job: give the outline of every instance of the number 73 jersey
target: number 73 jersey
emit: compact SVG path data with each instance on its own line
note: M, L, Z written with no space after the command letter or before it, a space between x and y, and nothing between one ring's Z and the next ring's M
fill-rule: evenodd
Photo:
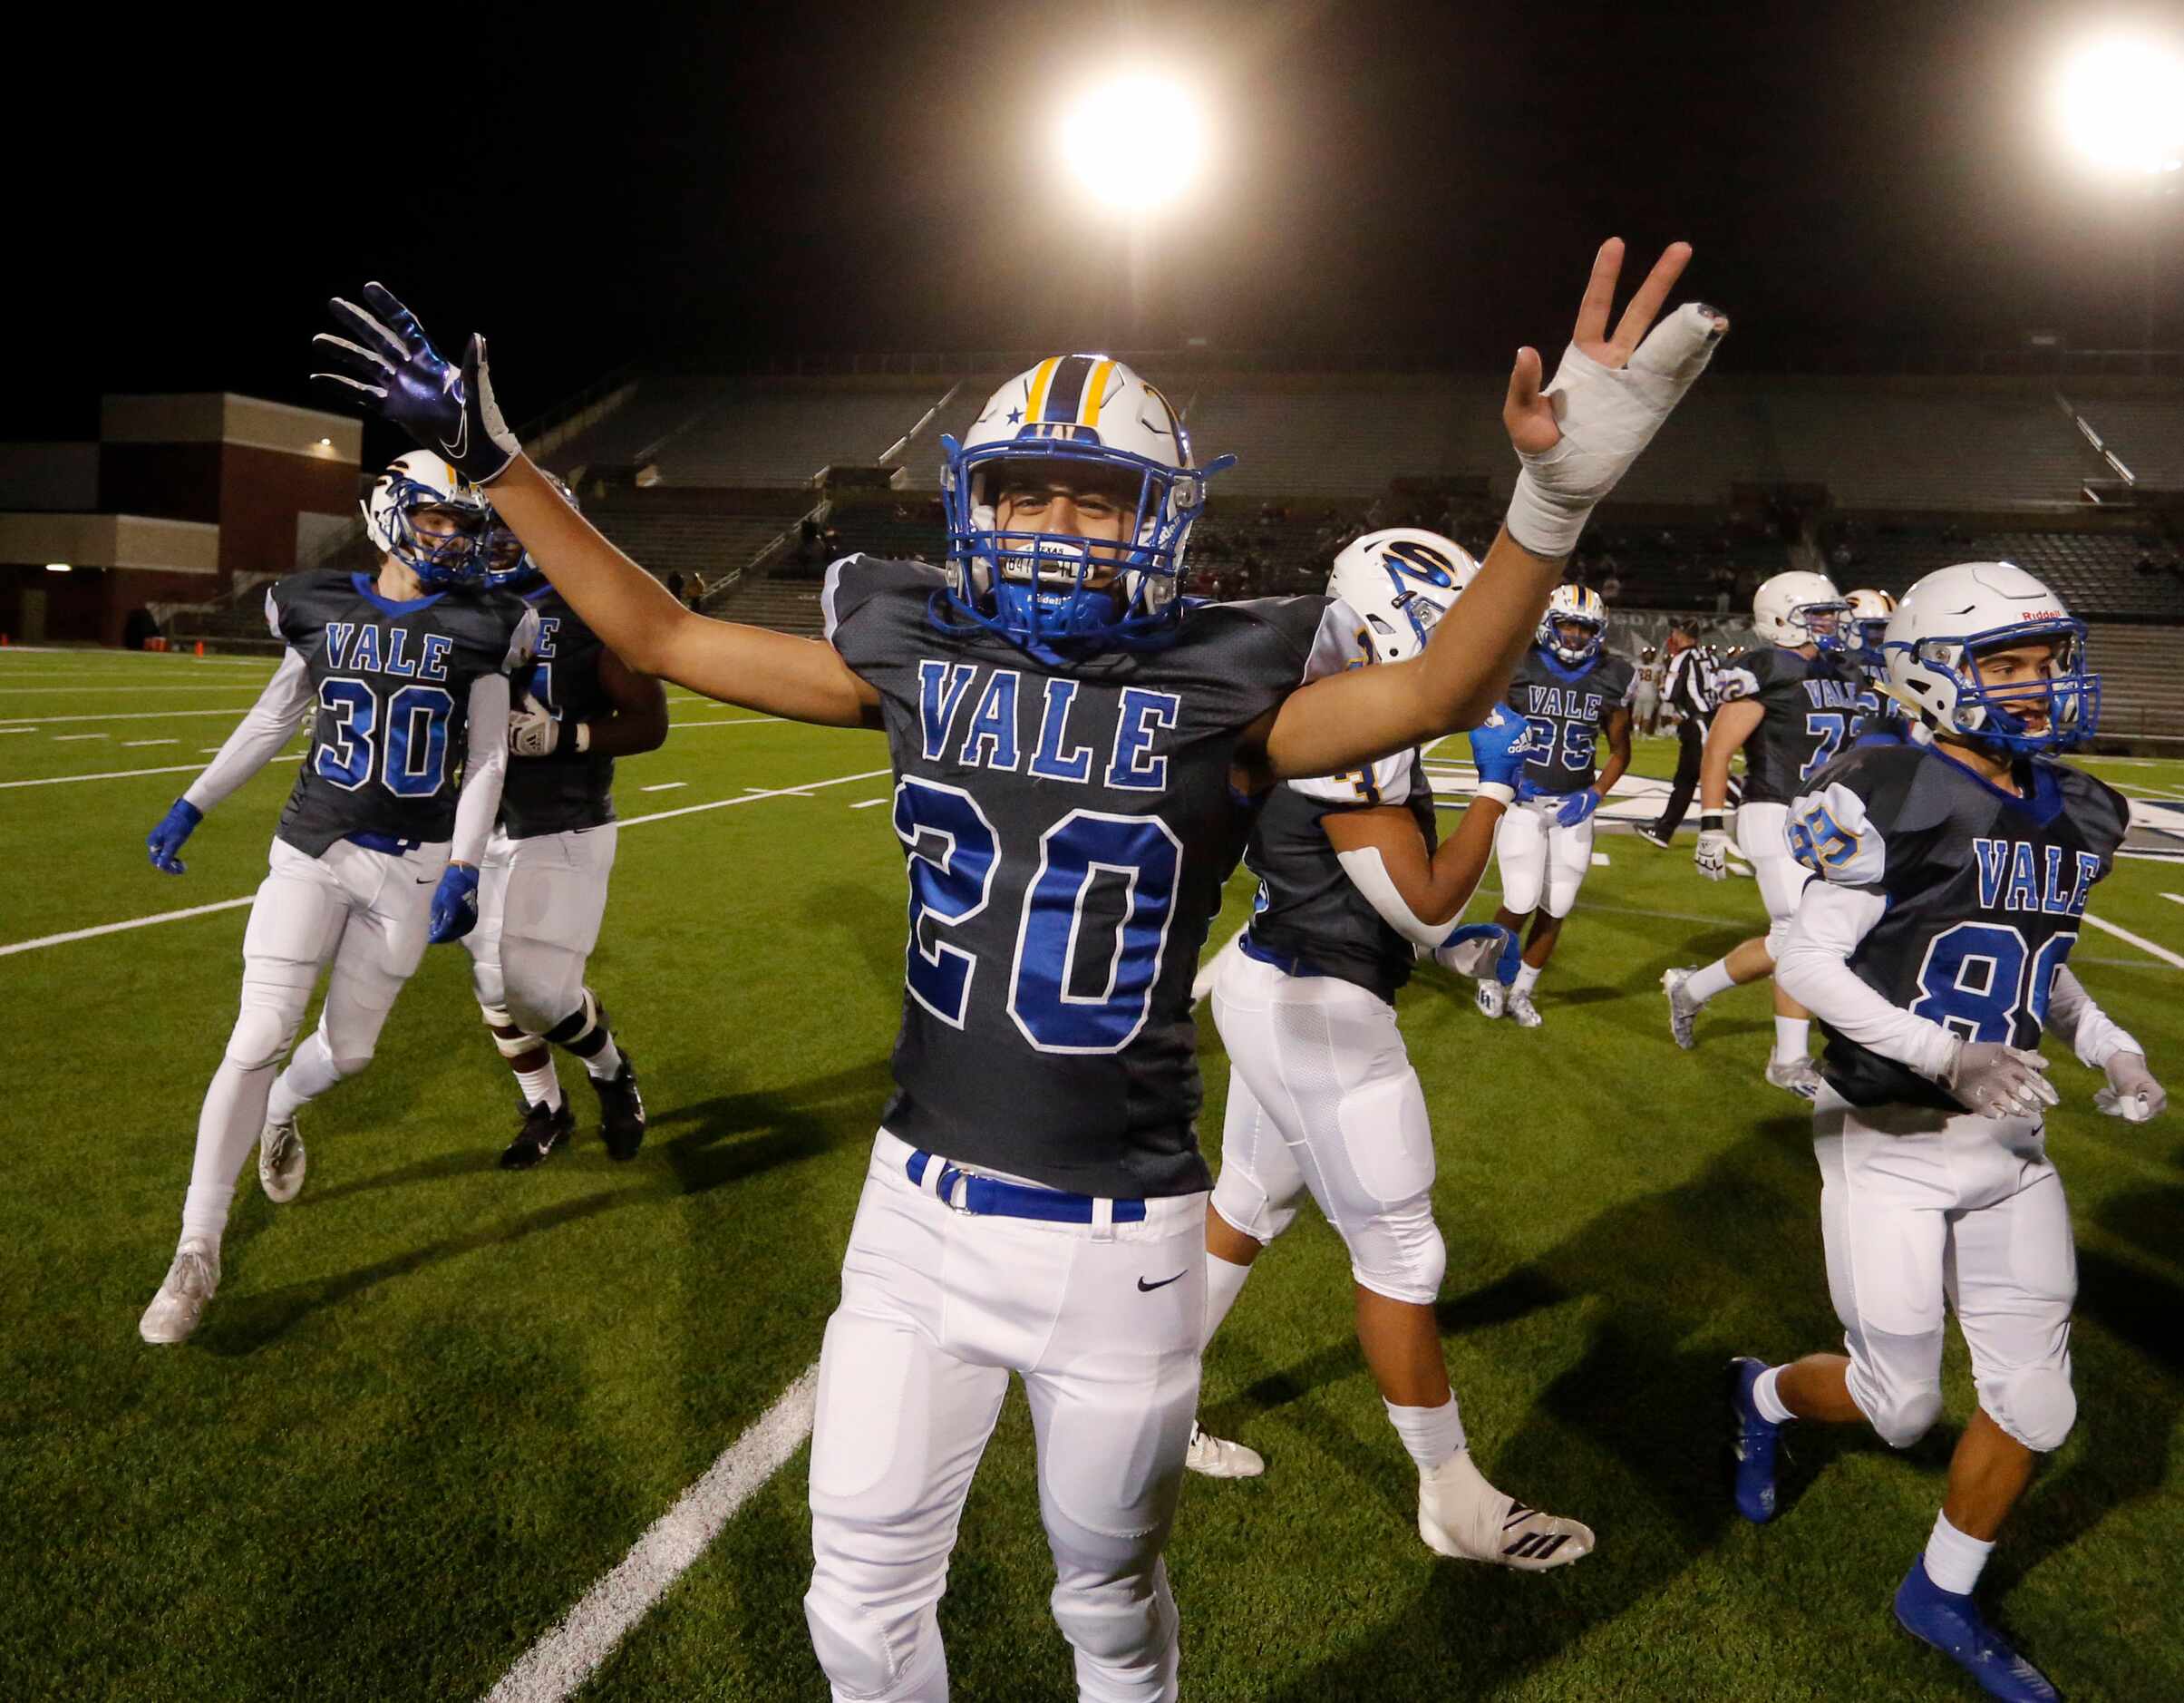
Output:
M1306 679L1342 669L1342 624L1321 597L1187 606L1172 645L1072 660L1039 657L951 615L937 569L851 556L830 569L822 599L828 638L851 668L879 692L895 773L893 824L905 853L909 888L905 1003L886 1127L918 1147L1057 1188L1116 1198L1170 1196L1210 1186L1192 1128L1200 1100L1189 993L1199 953L1248 826L1229 777L1243 731Z
M1743 746L1746 767L1744 802L1785 803L1799 794L1829 762L1856 741L1863 711L1860 701L1863 686L1849 665L1824 652L1809 658L1791 647L1763 646L1736 654L1718 670L1715 681L1717 706L1745 698L1758 701L1762 718Z
M2129 806L2111 787L2086 774L2045 758L2019 763L2015 775L2024 795L2004 792L1927 744L1876 744L1858 748L1824 767L1786 813L1786 835L1792 856L1822 880L1875 896L1874 920L1847 960L1850 970L1891 1003L1971 1040L2034 1048L2040 1041L2054 977L2074 946L2092 886L2107 874L2128 827ZM1908 1104L1963 1109L1933 1082L1830 1029L1823 1066L1829 1081L1854 1105Z

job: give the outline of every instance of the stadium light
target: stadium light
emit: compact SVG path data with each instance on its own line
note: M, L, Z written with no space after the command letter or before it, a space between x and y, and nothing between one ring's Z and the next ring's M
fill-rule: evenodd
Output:
M2086 44L2066 62L2056 88L2062 126L2072 147L2088 161L2109 171L2150 177L2184 170L2184 56L2174 47L2152 38L2111 35Z
M1149 208L1173 199L1195 179L1203 159L1205 131L1198 106L1178 84L1154 74L1131 74L1093 89L1064 114L1058 134L1062 156L1070 171L1101 200L1118 206Z
M45 563L45 570L50 573L67 573L73 570L71 563Z

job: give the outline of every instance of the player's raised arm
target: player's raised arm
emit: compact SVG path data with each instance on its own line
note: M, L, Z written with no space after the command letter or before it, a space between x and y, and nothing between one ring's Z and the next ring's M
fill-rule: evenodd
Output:
M770 630L709 619L686 609L565 501L524 455L493 399L483 337L471 337L460 370L442 359L405 307L382 286L371 284L363 307L337 299L331 305L335 317L354 338L321 334L315 345L340 371L313 375L343 386L358 404L392 421L480 485L490 485L495 509L538 567L605 643L635 668L712 697L788 718L840 726L874 725L878 696L828 646Z
M1504 408L1504 424L1523 463L1506 523L1464 596L1465 620L1443 626L1416 661L1328 676L1296 692L1274 713L1264 736L1263 777L1269 780L1340 772L1419 742L1478 725L1502 694L1592 510L1614 488L1705 365L1728 325L1724 316L1699 304L1687 304L1653 325L1693 253L1688 244L1673 244L1661 257L1610 334L1609 315L1625 246L1613 238L1599 249L1572 336L1552 383L1541 387L1541 356L1529 346L1519 351Z

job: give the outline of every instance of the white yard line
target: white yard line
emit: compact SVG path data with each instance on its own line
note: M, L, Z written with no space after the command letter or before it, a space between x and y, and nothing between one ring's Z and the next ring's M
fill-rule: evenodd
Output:
M0 956L5 956L248 906L254 901L254 894L212 903L79 929L20 942L0 945Z
M2184 970L2184 957L2138 935L2092 915L2089 912L2082 918L2084 922L2136 947L2174 968Z
M245 711L230 706L215 708L84 714L34 717L5 716L8 721L38 725L108 721L124 719L170 719L189 717L220 716L238 719Z
M0 684L0 696L9 697L38 694L52 695L106 696L128 693L178 692L220 692L236 693L263 689L257 682L237 681L224 684L186 683L158 686L85 684L82 685L22 686Z
M2163 891L2161 896L2165 899L2184 906L2184 894Z
M179 738L169 737L144 740L124 741L122 748L137 748L163 745L179 744Z
M129 771L105 772L0 782L0 789L32 787L63 783L141 777L172 774L199 772L204 765L184 764L143 768ZM299 762L306 754L298 752L274 756L272 763Z
M646 793L652 793L685 787L689 783L679 781L641 786L638 790Z
M56 742L60 742L110 738L110 735L99 731L53 735Z
M486 1703L558 1703L582 1687L622 1640L697 1560L742 1506L789 1460L812 1430L818 1369L815 1364L795 1379L770 1409L718 1456L711 1467L644 1533L623 1561L597 1582L558 1625L521 1656L487 1695Z
M859 801L852 803L849 808L857 809L869 808L887 803L890 801L887 796Z

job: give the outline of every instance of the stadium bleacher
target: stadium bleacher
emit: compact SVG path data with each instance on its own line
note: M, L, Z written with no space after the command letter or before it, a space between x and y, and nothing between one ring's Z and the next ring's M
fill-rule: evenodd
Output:
M711 404L655 448L649 457L665 485L774 486L809 484L825 466L839 463L870 465L918 423L950 388L946 380L852 380L722 382Z

